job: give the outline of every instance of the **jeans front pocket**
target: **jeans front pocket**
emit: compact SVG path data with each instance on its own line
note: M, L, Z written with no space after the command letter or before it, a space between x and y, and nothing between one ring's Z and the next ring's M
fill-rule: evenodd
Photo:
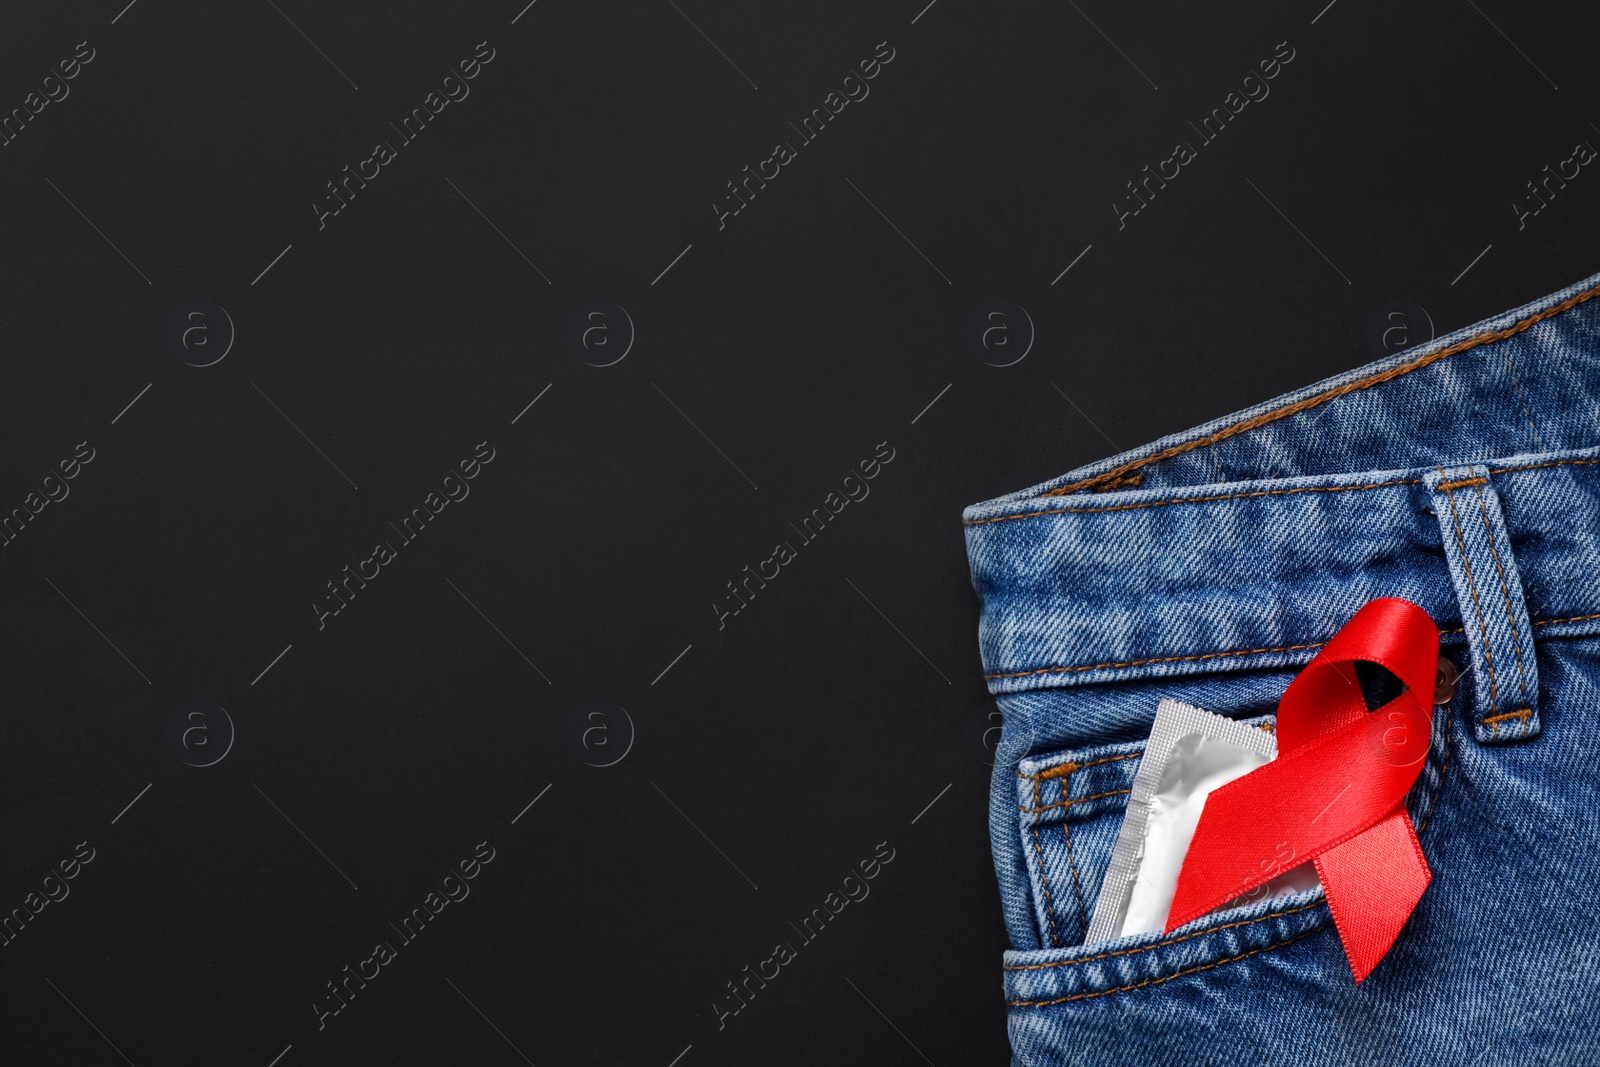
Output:
M1040 947L1060 948L1084 943L1144 752L1145 741L1066 750L1020 761L1017 773L1018 830L1031 885L1031 896ZM1276 723L1274 714L1238 720L1242 723L1271 733Z
M1165 1037L1248 1017L1237 1014L1248 1003L1277 1001L1284 985L1349 980L1322 889L1217 910L1169 933L1149 932L1088 945L1084 943L1146 745L1144 741L1066 749L1021 760L1017 769L1018 825L1041 948L1005 953L1004 984L1014 1048L1023 1064L1073 1063L1115 1047L1141 1048L1156 1057L1148 1062L1208 1063L1203 1046L1157 1052ZM1326 932L1326 944L1280 954L1276 951ZM1239 719L1244 724L1272 731L1275 715Z
M1048 1008L1163 984L1266 952L1332 927L1332 918L1320 887L1302 893L1215 912L1168 934L1152 932L1087 946L1079 945L1072 948L1007 952L1004 966L1008 1005L1013 1008ZM1331 962L1342 966L1343 958L1335 944Z

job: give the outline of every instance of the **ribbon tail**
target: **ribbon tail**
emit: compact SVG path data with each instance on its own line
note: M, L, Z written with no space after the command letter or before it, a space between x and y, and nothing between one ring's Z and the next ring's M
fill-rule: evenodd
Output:
M1390 815L1349 840L1316 856L1316 866L1356 984L1364 980L1388 952L1431 880L1431 873L1405 808L1396 808Z

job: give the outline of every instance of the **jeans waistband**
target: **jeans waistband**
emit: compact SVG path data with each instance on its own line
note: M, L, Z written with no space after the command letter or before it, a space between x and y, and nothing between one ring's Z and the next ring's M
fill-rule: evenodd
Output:
M992 693L1229 669L1272 668L1303 664L1367 599L1403 596L1426 608L1451 642L1481 646L1492 687L1514 688L1510 676L1535 637L1600 631L1600 305L1599 275L1533 304L1263 405L965 510L964 520L974 583L983 602L979 646Z

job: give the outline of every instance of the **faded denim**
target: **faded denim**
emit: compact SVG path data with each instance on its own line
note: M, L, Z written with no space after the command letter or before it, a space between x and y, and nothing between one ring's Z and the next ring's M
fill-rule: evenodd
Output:
M991 795L991 837L1009 939L1003 978L1015 1064L1600 1064L1600 564L1600 298L1600 275L1525 307L1268 403L965 511L972 577L981 600L980 648L985 675L1005 718ZM1393 949L1363 985L1354 985L1321 890L1207 916L1176 931L1081 947L1144 743L1163 695L1241 719L1268 719L1289 680L1363 603L1387 595L1420 603L1442 628L1442 653L1460 670L1454 698L1436 707L1432 748L1408 804L1434 879Z

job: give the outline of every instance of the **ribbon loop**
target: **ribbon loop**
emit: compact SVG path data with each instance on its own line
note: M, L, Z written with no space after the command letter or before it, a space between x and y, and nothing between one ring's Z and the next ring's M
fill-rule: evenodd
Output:
M1382 598L1365 604L1292 682L1280 700L1277 719L1278 759L1210 793L1183 865L1167 922L1168 933L1301 863L1314 860L1356 981L1363 980L1388 950L1432 877L1403 804L1428 752L1431 736L1431 704L1439 646L1438 628L1423 609L1402 598ZM1400 679L1406 689L1382 707L1369 711L1354 665L1358 662L1376 663Z

